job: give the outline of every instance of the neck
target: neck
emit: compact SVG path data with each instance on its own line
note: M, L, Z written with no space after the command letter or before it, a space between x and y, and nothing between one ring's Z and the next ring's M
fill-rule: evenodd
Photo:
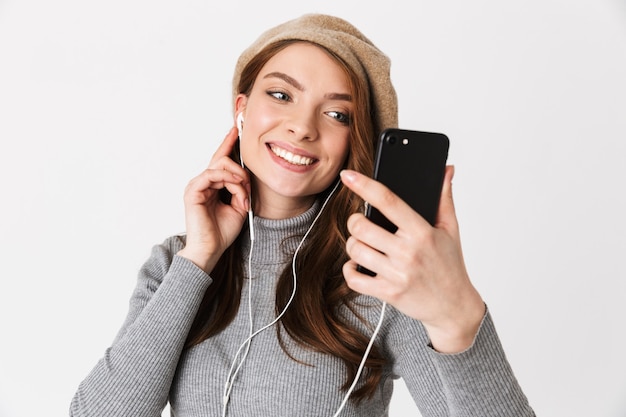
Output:
M268 219L282 219L291 218L301 214L308 210L313 204L317 196L289 197L273 194L269 196L265 193L257 191L257 195L253 197L253 211L256 216Z

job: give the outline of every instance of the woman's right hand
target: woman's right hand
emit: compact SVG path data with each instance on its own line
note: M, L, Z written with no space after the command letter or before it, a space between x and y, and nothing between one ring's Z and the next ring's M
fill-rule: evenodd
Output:
M185 190L184 198L186 227L186 246L176 254L190 260L205 271L209 273L225 250L233 243L240 231L246 218L249 207L250 184L248 172L229 157L238 138L237 129L232 128L213 156L207 169L190 181ZM230 204L224 204L219 198L218 191L224 187L233 195Z

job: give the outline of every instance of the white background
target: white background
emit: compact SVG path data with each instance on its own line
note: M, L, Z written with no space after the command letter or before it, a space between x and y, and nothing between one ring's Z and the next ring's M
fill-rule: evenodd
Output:
M625 218L626 138L626 2L617 0L445 1L330 1L300 2L261 1L63 0L0 0L0 381L0 417L66 416L73 392L110 343L125 316L136 273L154 244L183 229L182 191L188 180L202 170L231 124L230 80L237 55L264 30L306 12L326 12L349 19L392 58L392 77L399 93L401 127L445 132L451 138L451 161L456 165L455 196L469 272L491 309L510 361L538 416L593 416L622 417L626 415L626 222ZM391 407L391 417L415 415L415 407L401 383Z

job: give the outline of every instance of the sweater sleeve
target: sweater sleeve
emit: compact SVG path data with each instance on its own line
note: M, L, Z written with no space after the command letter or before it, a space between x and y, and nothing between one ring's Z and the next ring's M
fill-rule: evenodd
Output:
M79 386L70 404L70 416L128 416L145 417L160 416L167 402L168 394L186 338L198 308L211 279L206 273L184 258L174 255L183 246L179 238L171 238L154 247L150 257L140 270L136 286L129 304L129 311L125 321L112 344Z
M531 417L535 414L522 390L506 357L489 312L487 310L472 346L464 351L456 354L442 354L427 346L409 348L405 346L402 375L412 396L416 399L425 417L438 416L471 417L477 416L486 417ZM428 337L422 334L418 343L423 343Z

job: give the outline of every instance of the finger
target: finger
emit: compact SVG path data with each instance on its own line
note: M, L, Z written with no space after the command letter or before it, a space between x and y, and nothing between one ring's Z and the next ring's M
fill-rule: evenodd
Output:
M375 248L352 236L348 238L346 245L346 252L351 260L373 272L380 273L385 271L385 266L388 262L387 257L384 253Z
M244 214L250 210L250 206L247 189L240 184L228 183L224 183L224 186L232 196L231 201L231 206L238 211Z
M410 206L383 184L358 172L350 170L343 170L340 175L343 183L354 192L374 207L375 207L388 219L398 227L412 217L416 221L428 226L428 222L416 213Z
M209 165L208 169L217 170L225 170L234 174L244 179L244 182L249 182L249 175L247 170L242 167L242 166L231 159L230 156L223 156L219 158L213 158Z
M224 139L215 152L213 156L212 161L216 160L225 156L230 155L238 139L238 132L236 127L232 127L227 134Z
M396 236L385 229L375 224L360 213L355 213L348 218L347 225L350 236L362 244L378 252L387 253L387 250L393 243L396 238ZM355 250L360 248L355 246ZM357 262L364 261L362 260L357 260ZM349 253L353 259L353 256Z
M244 208L247 204L248 192L245 180L238 175L226 170L207 169L191 180L187 186L185 193L185 199L188 203L195 204L202 204L206 202L209 197L206 191L214 191L225 188L239 200L239 205Z
M227 182L236 183L244 183L244 178L238 174L225 169L217 169L207 168L191 180L188 184L189 189L201 190L205 189L216 188L211 185Z
M375 297L385 301L385 292L386 285L385 281L362 273L357 270L358 263L353 260L350 260L344 264L342 270L347 286L358 293Z

